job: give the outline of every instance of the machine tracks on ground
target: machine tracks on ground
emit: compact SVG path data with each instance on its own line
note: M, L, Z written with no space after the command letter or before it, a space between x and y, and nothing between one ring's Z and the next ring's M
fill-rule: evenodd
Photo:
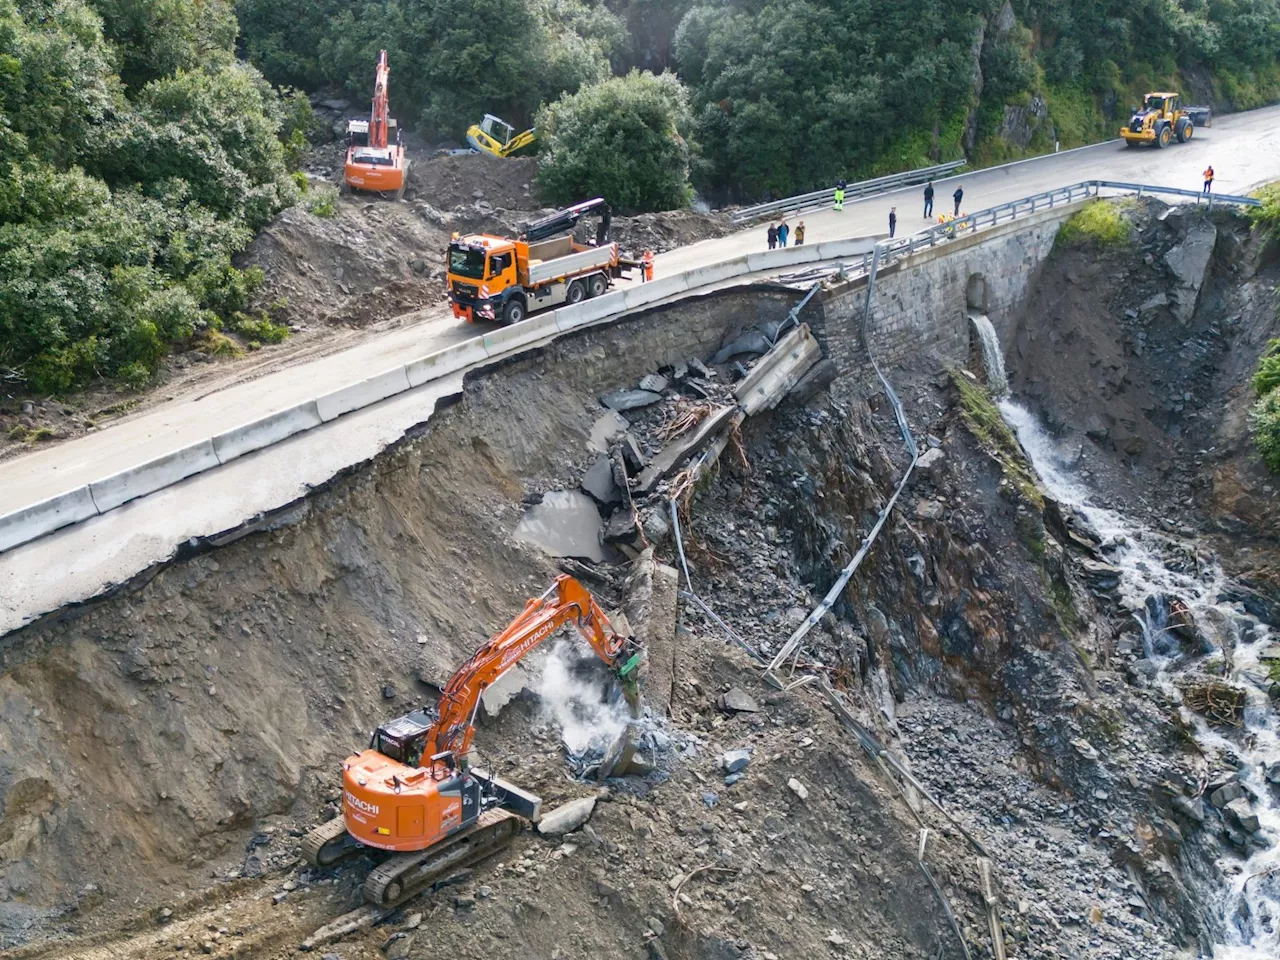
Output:
M493 809L481 815L472 830L423 851L393 856L371 871L364 885L364 896L367 903L382 909L392 908L404 902L453 871L473 864L507 847L522 828L523 819L503 809Z

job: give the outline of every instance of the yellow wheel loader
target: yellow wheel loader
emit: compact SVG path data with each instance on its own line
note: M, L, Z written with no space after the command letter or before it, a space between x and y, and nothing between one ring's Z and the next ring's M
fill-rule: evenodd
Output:
M466 136L468 142L474 150L502 158L508 157L535 141L535 130L531 129L516 134L513 126L495 116L486 114L481 123L472 125L468 130Z
M1130 122L1119 132L1129 148L1145 144L1153 144L1158 148L1165 148L1176 138L1180 144L1192 138L1196 126L1209 126L1211 122L1211 111L1209 107L1196 106L1190 107L1181 105L1179 94L1172 92L1152 92L1145 96L1143 106L1133 111Z

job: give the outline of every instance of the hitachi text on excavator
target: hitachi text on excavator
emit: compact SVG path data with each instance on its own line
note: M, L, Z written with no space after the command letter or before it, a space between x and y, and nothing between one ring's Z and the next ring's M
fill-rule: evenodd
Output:
M398 198L402 197L407 181L408 162L400 141L400 133L396 120L388 115L389 68L387 53L384 49L379 55L375 75L374 93L370 120L349 120L347 128L347 150L344 168L344 183L347 188L373 192L392 193Z
M364 899L378 906L389 907L404 901L445 873L488 856L507 846L526 820L535 820L540 812L541 799L469 763L476 714L484 691L561 626L572 623L610 670L635 716L639 716L638 672L643 654L634 639L617 633L590 593L574 578L562 574L542 596L528 601L519 616L477 650L448 681L432 716L423 708L384 724L374 731L368 748L343 761L343 814L311 831L301 844L305 859L314 866L327 866L357 852L387 851L391 854L366 877Z

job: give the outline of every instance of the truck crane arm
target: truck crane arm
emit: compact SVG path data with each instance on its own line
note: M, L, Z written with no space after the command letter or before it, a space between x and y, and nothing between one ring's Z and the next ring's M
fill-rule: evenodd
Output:
M438 718L427 733L425 756L434 760L449 755L456 763L467 755L475 732L474 721L483 691L564 624L572 622L600 658L616 675L630 704L637 710L639 705L636 672L642 657L634 641L617 633L590 593L575 578L562 574L541 597L527 601L523 611L504 629L492 637L459 668L447 684L439 702Z
M560 233L572 230L583 217L598 209L608 209L604 198L595 198L561 210L540 219L524 225L522 236L530 245Z

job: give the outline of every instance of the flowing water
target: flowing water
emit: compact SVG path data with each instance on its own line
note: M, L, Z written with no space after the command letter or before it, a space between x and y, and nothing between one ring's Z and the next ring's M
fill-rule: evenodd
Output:
M969 319L978 335L982 351L987 377L987 385L993 395L999 397L1007 391L1008 385L1002 357L1002 353L994 327L989 318L983 314L970 313Z
M1276 960L1280 955L1280 783L1267 782L1267 772L1280 779L1280 719L1268 695L1267 665L1261 655L1276 652L1273 630L1223 596L1224 578L1218 563L1195 552L1194 546L1133 522L1116 511L1093 505L1090 492L1045 430L1027 410L1006 399L998 404L1051 495L1066 508L1075 507L1102 540L1102 553L1119 571L1119 600L1132 614L1146 655L1157 668L1156 681L1170 696L1181 699L1175 680L1186 672L1202 672L1210 659L1229 663L1226 679L1247 692L1242 730L1212 727L1201 717L1183 706L1182 714L1208 754L1233 755L1239 762L1239 782L1260 825L1240 854L1226 853L1216 862L1223 878L1219 889L1205 892L1206 900L1221 918L1221 944L1214 947L1214 960ZM1201 648L1188 652L1175 637L1189 611ZM1219 816L1206 799L1207 830L1217 825Z

